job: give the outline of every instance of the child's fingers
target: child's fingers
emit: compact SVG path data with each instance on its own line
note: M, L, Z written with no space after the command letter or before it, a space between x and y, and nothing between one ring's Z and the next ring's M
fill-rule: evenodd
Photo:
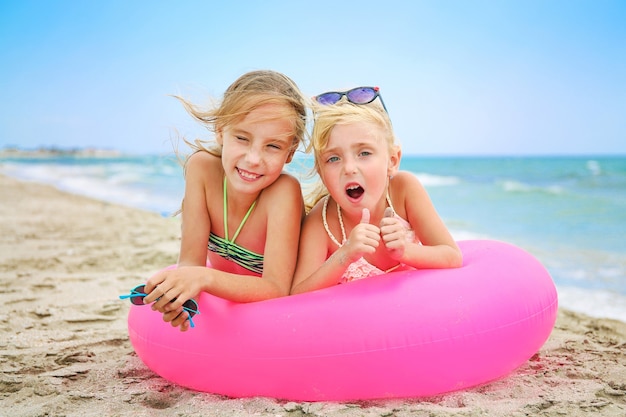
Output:
M147 281L144 287L144 290L147 295L144 299L144 304L150 304L158 300L164 296L167 291L165 283L165 276L161 274L156 274Z
M189 329L189 313L186 311L184 311L178 315L175 320L172 321L172 326L176 327L180 327L180 331L185 331Z
M165 275L164 271L159 271L148 279L146 282L145 287L144 287L147 294L151 294L157 287L165 281Z
M190 327L188 316L189 318L189 313L181 309L178 311L169 312L163 314L163 320L170 323L172 327L180 327L180 331L187 331Z
M363 208L362 213L362 217L360 223L369 223L370 221L370 214L369 209L365 208Z
M176 326L181 323L182 321L179 320L182 315L186 318L186 314L188 314L181 308L163 313L163 321L172 323L172 326Z

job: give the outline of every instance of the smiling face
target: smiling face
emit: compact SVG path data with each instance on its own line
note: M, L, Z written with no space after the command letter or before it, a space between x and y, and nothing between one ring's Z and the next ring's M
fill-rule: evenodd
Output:
M390 152L386 139L385 131L377 124L366 122L361 123L339 124L333 127L328 138L327 147L320 153L319 162L319 173L331 196L348 215L360 216L363 208L367 208L373 212L378 208L384 209L389 175L394 175L399 163L398 152Z
M294 112L289 110L286 106L278 104L265 104L253 110L239 121L226 126L216 134L217 141L222 147L222 162L229 187L237 192L249 194L259 193L274 182L280 175L286 162L290 162L294 152ZM291 115L291 117L276 117L285 114Z

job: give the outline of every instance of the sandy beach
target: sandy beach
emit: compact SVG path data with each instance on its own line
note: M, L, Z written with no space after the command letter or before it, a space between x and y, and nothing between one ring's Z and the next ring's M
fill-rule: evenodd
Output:
M295 403L266 398L233 399L184 389L156 376L136 356L128 339L126 321L129 305L118 297L162 267L176 262L180 227L178 219L64 193L46 185L23 182L0 175L0 370L0 416L358 416L626 416L626 322L594 318L560 309L554 332L536 356L507 377L480 387L430 398L371 401L354 403Z

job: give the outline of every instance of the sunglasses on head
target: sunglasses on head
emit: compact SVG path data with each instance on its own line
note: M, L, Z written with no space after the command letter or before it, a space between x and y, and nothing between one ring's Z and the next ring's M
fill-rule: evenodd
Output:
M119 298L122 299L129 299L132 304L144 306L144 299L148 294L145 293L145 286L146 285L142 284L135 287L131 290L129 294L120 295ZM200 313L198 310L198 305L195 300L189 298L183 305L183 310L188 313L188 319L192 328L196 326L195 325L192 319L193 316Z
M350 103L362 105L372 103L378 96L385 111L388 113L382 97L379 92L379 87L357 87L344 92L336 92L332 91L323 93L314 97L317 102L323 105L333 105L340 101L344 95Z

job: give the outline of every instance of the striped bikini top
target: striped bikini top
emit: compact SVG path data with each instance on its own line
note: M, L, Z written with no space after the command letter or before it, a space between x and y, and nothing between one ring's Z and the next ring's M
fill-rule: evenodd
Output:
M256 205L256 199L251 205L232 238L228 239L228 213L227 202L226 179L224 177L223 192L224 231L225 237L223 238L216 235L211 232L209 236L208 246L208 250L212 251L225 259L229 260L250 271L259 274L263 274L263 269L264 255L255 253L247 249L236 244L235 241L249 216L252 212Z

